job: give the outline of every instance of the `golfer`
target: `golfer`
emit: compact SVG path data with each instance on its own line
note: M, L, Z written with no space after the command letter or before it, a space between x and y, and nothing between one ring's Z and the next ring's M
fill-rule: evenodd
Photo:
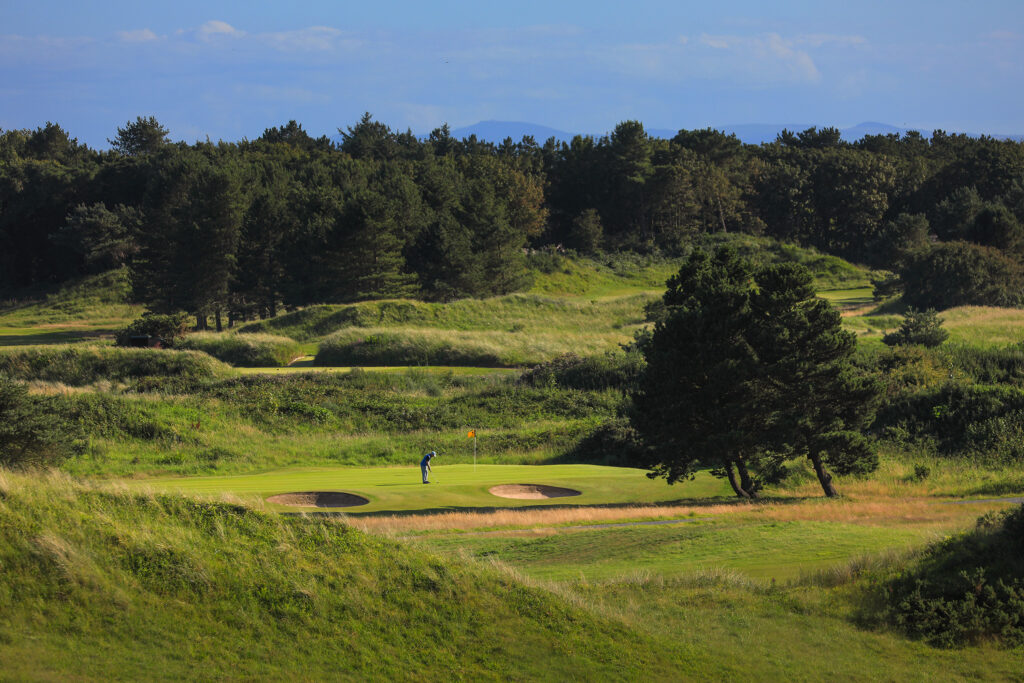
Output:
M428 475L431 469L430 462L437 455L435 451L429 451L423 458L420 463L421 467L423 484L431 483L428 480Z

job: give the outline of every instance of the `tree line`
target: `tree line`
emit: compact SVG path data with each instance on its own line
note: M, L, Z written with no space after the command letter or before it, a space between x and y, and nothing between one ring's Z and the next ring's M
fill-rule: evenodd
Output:
M867 136L856 143L844 142L835 128L783 131L773 143L751 146L716 130L682 130L672 139L651 138L638 121L621 122L607 137L577 136L568 142L507 139L498 145L471 137L457 140L445 125L424 138L393 130L367 115L333 139L310 136L294 121L242 142L174 143L157 119L140 117L117 130L106 152L80 144L58 125L0 132L0 290L7 292L121 266L130 267L136 297L155 311L182 311L229 320L275 314L280 306L389 297L454 298L508 293L527 286L526 251L560 247L586 254L624 250L685 255L695 234L715 232L762 233L896 273L878 285L880 292L903 291L906 302L921 308L973 304L1013 305L1020 302L1024 248L1024 144L944 133Z

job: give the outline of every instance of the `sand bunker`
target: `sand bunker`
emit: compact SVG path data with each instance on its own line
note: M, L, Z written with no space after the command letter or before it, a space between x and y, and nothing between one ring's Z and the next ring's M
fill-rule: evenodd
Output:
M369 500L361 496L343 492L318 491L300 492L280 494L267 498L267 502L283 505L301 507L338 508L358 506L367 504Z
M552 486L532 484L510 484L491 487L488 491L493 495L505 498L520 499L546 499L581 495L581 492L573 489Z

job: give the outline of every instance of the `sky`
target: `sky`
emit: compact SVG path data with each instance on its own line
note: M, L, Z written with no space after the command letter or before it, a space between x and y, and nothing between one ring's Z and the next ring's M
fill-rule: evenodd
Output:
M758 123L848 127L869 120L906 128L994 134L1024 134L1024 8L1023 0L774 0L663 1L525 0L506 2L309 0L301 3L176 0L173 4L117 0L0 0L0 129L35 128L53 121L93 148L106 148L118 128L140 116L155 116L177 140L236 140L259 137L266 128L297 120L310 134L336 136L367 112L394 129L424 134L446 122L454 129L484 120L524 121L572 132L601 134L632 118L652 129L698 128Z

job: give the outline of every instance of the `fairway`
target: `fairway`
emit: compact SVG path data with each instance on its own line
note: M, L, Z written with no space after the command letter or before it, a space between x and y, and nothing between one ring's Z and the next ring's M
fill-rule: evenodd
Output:
M302 468L239 476L150 479L143 484L155 490L169 490L211 495L230 494L245 498L257 497L264 499L278 494L317 491L336 491L363 496L369 504L341 509L348 514L491 508L526 507L533 505L619 505L661 503L700 498L731 498L726 483L702 472L694 481L669 486L662 480L649 480L643 470L585 465L521 465L459 464L446 466L438 464L433 468L430 485L421 484L419 467L361 468ZM488 489L501 484L536 484L569 488L580 491L578 496L540 500L510 499L491 494ZM277 511L316 510L312 507L302 508L266 503L268 509Z

